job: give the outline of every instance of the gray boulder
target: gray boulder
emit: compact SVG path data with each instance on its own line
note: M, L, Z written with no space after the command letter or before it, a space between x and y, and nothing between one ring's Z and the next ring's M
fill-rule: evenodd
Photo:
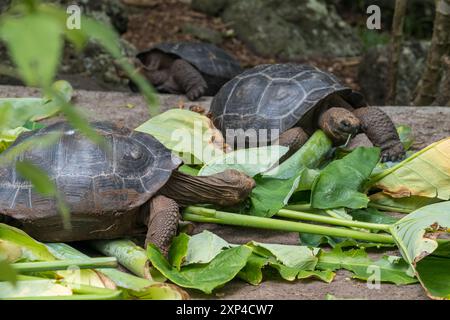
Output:
M365 96L368 102L373 105L384 105L387 94L387 89L389 49L386 45L379 45L379 46L369 49L363 58L359 67L358 74L358 81L362 92ZM422 75L424 69L429 42L424 41L422 42L415 41L404 43L399 61L397 92L395 105L410 105L413 97L414 91Z
M193 0L192 7L205 12L221 13L222 19L234 29L238 37L246 43L257 53L261 55L290 59L296 59L314 55L345 56L351 56L358 55L361 51L361 45L356 33L339 17L333 5L327 6L323 0L259 0L197 1ZM214 10L204 4L200 7L200 3L207 3L214 6Z

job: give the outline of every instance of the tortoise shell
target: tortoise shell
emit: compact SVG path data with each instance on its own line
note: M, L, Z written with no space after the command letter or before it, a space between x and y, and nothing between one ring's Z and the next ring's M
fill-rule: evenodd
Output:
M259 65L240 74L225 84L213 99L210 110L216 126L225 134L226 129L241 129L245 130L252 129L277 129L281 133L291 128L297 124L326 97L334 93L338 93L344 96L348 95L353 91L344 85L333 75L310 65L294 64L274 64L270 65Z
M158 50L165 53L185 60L191 64L202 73L209 86L217 87L216 93L224 83L240 73L242 70L238 61L232 56L223 50L214 45L208 43L186 42L168 42L158 44L148 50L139 53L137 56L141 61L145 61L145 56L153 51Z
M146 203L168 180L173 172L181 163L180 159L172 156L171 152L152 136L124 128L120 128L108 123L92 123L93 128L106 140L106 147L101 147L84 136L65 122L60 122L38 130L21 135L11 147L19 146L31 138L44 136L54 132L62 132L59 142L50 146L38 143L18 157L15 161L30 161L47 173L63 197L70 210L72 219L77 222L77 216L100 218L105 215L112 216L127 212ZM14 163L0 168L0 213L20 221L30 221L59 216L56 200L36 192L29 181L23 178L16 170Z

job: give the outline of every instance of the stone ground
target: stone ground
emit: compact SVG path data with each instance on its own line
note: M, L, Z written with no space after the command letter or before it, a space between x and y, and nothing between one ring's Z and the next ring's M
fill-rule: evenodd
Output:
M368 289L365 282L351 279L351 274L346 271L338 271L335 279L330 285L316 280L302 280L291 282L278 279L267 279L258 286L253 286L238 280L233 281L215 292L215 295L207 296L195 291L188 290L192 297L198 299L267 299L271 300L300 299L324 299L328 293L340 298L377 299L427 299L423 289L418 285L398 286L390 284L382 284L380 289ZM107 120L123 124L132 128L137 126L150 117L143 99L138 95L130 93L89 91L77 90L72 101L85 111L88 117L93 120ZM438 107L427 108L407 107L383 107L396 124L403 124L411 126L415 135L414 149L419 149L431 143L450 136L450 108ZM205 228L217 234L232 243L244 243L252 240L269 243L298 244L298 237L297 233L286 233L212 225L197 225L194 232L200 232ZM189 102L184 96L168 95L160 95L160 103L163 110L176 107L183 107L188 108L192 105L200 105L208 109L211 98L206 97L197 102ZM41 96L37 89L11 86L0 86L0 97L14 97ZM380 257L380 252L370 252L371 257ZM46 122L54 122L58 119L51 119ZM387 254L397 254L394 250Z

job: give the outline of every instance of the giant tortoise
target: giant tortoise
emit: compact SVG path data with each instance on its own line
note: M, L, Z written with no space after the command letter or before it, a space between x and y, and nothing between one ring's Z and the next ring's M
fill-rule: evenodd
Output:
M341 143L362 130L375 145L381 148L382 161L394 161L404 157L405 152L393 123L389 117L379 108L368 106L361 95L341 83L334 75L309 65L288 63L289 64L259 65L240 74L225 84L213 99L211 106L211 113L215 124L222 132L227 139L227 144L234 144L229 137L236 138L236 130L269 130L265 138L259 133L259 143L272 143L276 142L290 147L290 154L305 143L309 136L315 129L320 128L336 143Z
M215 204L221 206L229 206L237 204L247 197L254 185L253 179L235 170L228 170L215 175L199 177L187 175L176 170L183 162L149 134L133 131L107 123L92 123L93 128L104 138L105 143L101 146L94 143L64 121L38 130L22 134L10 148L18 147L36 137L40 137L57 132L62 132L59 142L50 146L38 143L15 159L13 163L0 167L0 216L6 223L19 227L38 240L50 242L60 242L96 239L109 239L146 233L146 242L152 242L166 254L172 238L176 233L179 219L179 206L196 203ZM54 198L37 193L33 188L32 184L21 176L14 165L15 161L30 161L45 171L54 182L70 210L71 229L64 229L57 202Z

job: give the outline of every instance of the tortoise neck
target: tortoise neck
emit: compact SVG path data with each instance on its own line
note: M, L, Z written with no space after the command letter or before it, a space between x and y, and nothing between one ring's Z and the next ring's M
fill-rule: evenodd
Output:
M176 201L180 205L184 206L192 204L210 204L222 206L233 206L243 201L248 196L255 184L253 179L238 171L234 170L228 170L220 173L208 176L193 176L182 173L178 171L174 171L165 186L160 190L160 194L164 195Z

